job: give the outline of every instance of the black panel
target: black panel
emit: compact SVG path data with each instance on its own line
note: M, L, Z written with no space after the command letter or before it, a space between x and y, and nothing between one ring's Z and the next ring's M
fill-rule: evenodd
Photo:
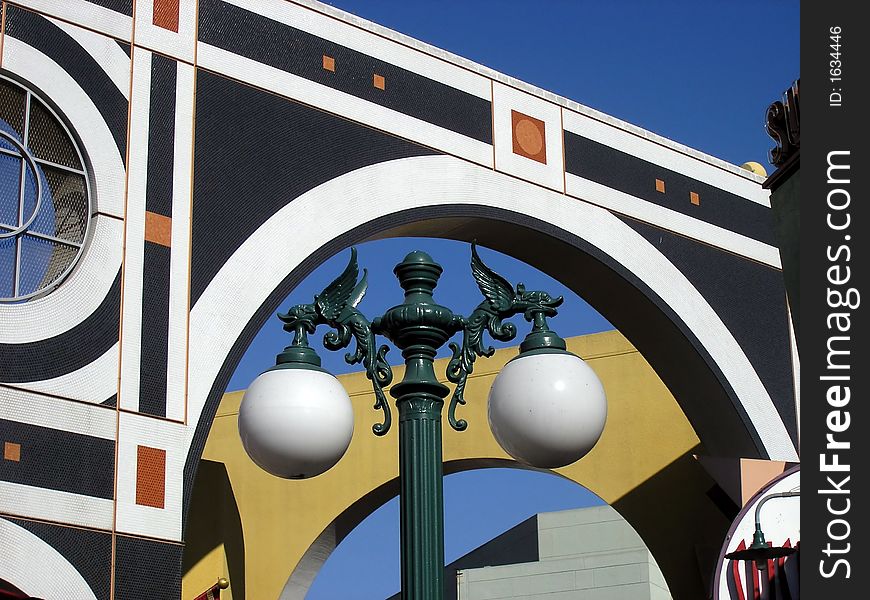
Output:
M333 88L489 144L492 143L491 105L489 101L340 45L219 0L199 0L199 39L204 42ZM323 68L323 55L335 58L335 72ZM385 89L374 88L373 74L385 77Z
M117 404L117 394L113 394L112 396L105 400L100 403L101 405L111 407L115 407Z
M729 521L733 521L737 517L740 512L740 508L723 489L718 484L714 484L706 493L707 497L711 500Z
M26 93L19 86L0 79L0 119L3 119L18 135L20 141L23 137L24 126L26 113Z
M91 363L110 349L119 339L120 291L120 269L111 288L97 309L83 321L69 330L55 337L37 341L19 344L0 344L0 381L7 383L19 383L51 379L77 370Z
M128 16L132 16L132 4L133 0L86 0L89 2L112 10Z
M162 417L166 415L167 365L168 359L168 337L170 260L171 255L170 248L150 242L145 242L143 269L143 279L139 408L140 412Z
M394 159L437 153L423 147L201 70L197 77L192 244L191 306L195 302L222 265L253 232L278 210L303 193L338 176L369 165Z
M98 600L110 600L111 554L111 533L6 517L6 519L34 534L60 553L82 576ZM39 569L38 557L34 557L34 569Z
M126 160L126 132L128 105L127 100L93 57L88 53L71 37L44 17L8 4L6 20L6 34L11 36L35 48L53 60L70 75L87 94L99 111L109 128L115 141L122 160Z
M177 65L175 61L153 53L151 67L151 85L148 144L148 172L146 199L146 210L170 217L172 216L173 166Z
M28 138L28 146L34 157L77 169L83 169L76 150L68 136L53 115L38 102L32 102L30 108L30 114Z
M129 57L131 57L131 44L128 43L120 40L115 40L118 45L125 53Z
M793 441L797 447L797 425L794 398L791 353L784 281L780 271L628 218L622 217L623 221L641 234L679 269L705 298L732 334L752 364L769 394Z
M166 403L168 348L169 289L171 248L147 241L144 244L142 314L141 362L139 401L139 411L156 416L166 416ZM151 78L148 147L148 175L146 199L146 211L172 218L173 167L177 62L154 53L151 64Z
M775 246L776 242L773 231L773 217L769 209L752 201L583 137L566 131L564 135L566 171L573 174L653 203ZM657 192L655 185L656 178L665 182L665 193ZM697 192L700 197L699 205L690 204L690 192Z
M115 441L106 439L12 421L0 419L0 441L20 444L20 461L0 460L0 480L32 486L109 499L113 498Z
M114 600L178 600L181 596L181 574L183 545L118 535L116 541Z

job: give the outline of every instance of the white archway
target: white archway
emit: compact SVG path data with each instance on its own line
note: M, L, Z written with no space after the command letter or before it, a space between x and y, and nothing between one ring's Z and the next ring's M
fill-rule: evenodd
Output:
M53 598L75 598L79 600L97 600L95 595L80 573L54 548L29 531L4 519L0 519L0 538L6 548L14 548L15 552L5 552L0 576L33 597ZM39 563L36 567L34 561L37 556Z
M710 304L678 268L637 232L607 210L449 156L432 156L401 159L372 165L335 178L289 202L251 235L223 266L191 309L188 415L191 422L199 421L223 363L215 357L226 357L256 312L287 276L326 243L372 221L410 210L423 211L449 205L489 208L518 213L549 224L583 240L643 281L675 314L697 338L731 388L756 431L763 449L771 458L797 461L797 453L783 422L751 362Z

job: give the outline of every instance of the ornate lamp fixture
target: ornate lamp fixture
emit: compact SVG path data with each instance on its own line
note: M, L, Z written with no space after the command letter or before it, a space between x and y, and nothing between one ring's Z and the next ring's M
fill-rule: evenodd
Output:
M483 332L502 342L516 338L516 326L503 320L521 313L533 327L520 346L520 352L496 377L489 396L489 423L500 446L519 462L539 468L554 468L570 464L585 455L600 438L606 419L606 399L602 384L587 363L567 351L565 341L549 328L546 318L555 316L563 298L513 285L482 263L472 243L471 271L485 300L466 318L435 302L432 293L443 270L426 252L411 252L393 269L405 294L404 302L370 321L356 308L367 290L367 272L359 279L355 248L343 273L314 298L313 304L301 304L278 316L294 340L277 358L276 365L258 377L246 391L239 413L239 432L247 454L263 469L277 476L294 479L317 476L336 464L348 447L353 431L353 414L350 399L336 378L321 368L321 360L306 338L321 324L334 329L324 336L324 347L338 351L356 341L354 352L344 355L348 364L361 364L373 386L376 410L383 410L383 421L372 426L375 435L385 435L393 419L383 390L392 383L393 373L385 358L389 346L378 346L375 335L383 335L400 349L406 365L405 377L389 389L399 410L399 442L402 584L404 598L442 599L443 592L443 517L441 413L449 388L438 381L433 370L436 353L455 333L463 332L462 346L450 342L453 353L445 377L456 386L448 406L448 422L458 432L467 428L466 420L456 418L457 407L465 404L464 389L477 357L491 357L495 349L484 345Z
M765 497L758 502L755 509L755 529L752 543L747 549L735 551L725 555L727 559L746 561L754 561L758 569L767 570L768 561L790 555L796 552L798 548L790 547L777 547L768 545L761 527L760 514L762 506L769 500L779 498L800 497L799 490L772 494Z

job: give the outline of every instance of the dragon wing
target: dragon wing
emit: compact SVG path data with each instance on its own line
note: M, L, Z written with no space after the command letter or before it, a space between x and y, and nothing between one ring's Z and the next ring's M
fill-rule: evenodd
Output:
M361 279L354 288L348 300L348 305L355 308L361 301L365 295L367 290L367 269L363 269L363 275Z
M353 306L360 301L365 292L366 284L366 276L358 285L357 280L359 271L356 256L356 249L352 247L350 260L344 271L319 294L315 298L315 305L319 314L328 322L335 321L340 315L343 309L348 305Z
M516 295L513 288L509 282L501 276L493 271L483 263L476 251L476 244L472 242L471 270L481 292L489 302L491 307L498 311L506 310L513 304Z

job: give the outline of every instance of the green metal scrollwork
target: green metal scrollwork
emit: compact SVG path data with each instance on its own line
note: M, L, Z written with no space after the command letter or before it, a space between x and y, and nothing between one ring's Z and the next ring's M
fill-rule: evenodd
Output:
M544 291L527 291L522 283L513 286L503 277L485 265L479 256L473 242L472 247L471 270L481 292L485 298L463 322L463 342L461 347L454 343L448 345L454 354L447 366L447 379L456 385L448 410L448 421L455 430L460 431L467 429L467 422L463 419L456 420L455 412L458 406L466 404L464 394L467 378L473 371L475 361L478 356L491 357L494 352L493 346L484 346L483 335L486 330L493 339L505 342L513 340L517 332L515 324L502 322L507 318L522 313L526 320L533 323L533 329L524 342L521 351L528 351L546 348L565 350L565 342L547 327L546 318L557 315L556 308L564 302L561 296L554 298Z
M554 297L543 291L527 290L522 283L513 285L482 262L473 243L471 249L471 271L484 299L467 318L457 315L431 301L431 294L441 268L423 253L412 253L398 268L397 274L413 298L371 322L356 308L367 290L367 271L360 280L356 249L351 249L350 260L344 272L315 297L313 304L300 304L279 315L285 330L294 334L293 342L278 357L278 367L304 366L308 368L320 368L321 360L308 343L308 336L320 325L327 325L333 329L323 337L324 347L333 351L348 347L353 339L356 343L354 351L344 355L348 364L362 364L375 394L374 408L384 412L383 421L372 426L376 435L385 435L391 426L391 411L383 389L392 383L393 373L386 359L388 345L377 346L376 333L385 335L403 348L411 342L404 339L406 335L418 336L416 324L426 323L427 335L435 336L425 344L432 344L431 353L454 332L462 329L463 335L462 346L452 342L448 345L453 353L446 370L447 379L456 386L448 407L448 421L456 431L467 429L467 421L455 418L457 406L466 404L464 394L468 376L473 372L476 357L491 357L495 350L484 342L485 331L497 341L508 342L516 337L517 327L504 319L520 314L534 325L520 347L521 351L565 351L565 341L548 328L546 319L555 315L564 298Z
M385 344L378 348L371 324L356 307L364 296L367 288L367 272L363 270L363 277L358 282L359 273L356 251L353 247L349 263L344 271L319 294L315 296L313 304L296 305L283 314L279 313L278 317L284 324L284 329L295 334L293 341L278 358L279 365L283 362L297 362L320 367L320 359L308 344L307 334L313 333L318 325L324 324L334 329L324 336L323 345L329 350L338 350L349 346L352 339L356 341L354 352L345 354L345 361L351 365L361 363L365 369L367 377L372 383L376 399L374 406L375 410L384 410L383 422L373 425L373 432L377 435L385 435L391 426L391 411L383 390L392 382L393 373L385 357L389 349Z
M391 424L391 412L383 389L392 382L393 374L385 356L389 349L388 345L382 345L378 348L370 323L359 311L354 308L346 311L346 315L340 320L329 324L337 330L324 335L324 346L330 350L337 350L348 346L352 337L356 340L355 352L345 354L345 361L351 365L361 363L365 369L367 377L372 383L376 399L373 408L384 411L384 422L374 424L372 428L376 435L384 435L389 431Z

